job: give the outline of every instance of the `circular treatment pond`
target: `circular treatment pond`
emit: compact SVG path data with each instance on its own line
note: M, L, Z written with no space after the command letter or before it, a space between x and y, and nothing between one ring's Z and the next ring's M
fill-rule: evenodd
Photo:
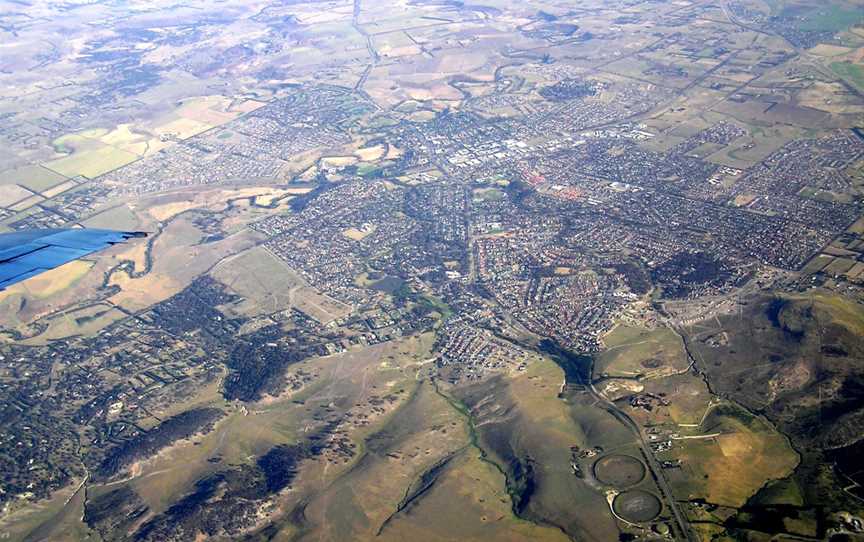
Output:
M604 456L596 461L593 468L595 478L602 483L619 488L626 488L638 483L643 479L646 473L646 469L642 461L632 456L620 454Z
M653 520L660 514L662 507L660 500L653 494L646 491L638 490L630 490L619 494L615 498L612 505L614 511L621 518L632 523L641 523Z

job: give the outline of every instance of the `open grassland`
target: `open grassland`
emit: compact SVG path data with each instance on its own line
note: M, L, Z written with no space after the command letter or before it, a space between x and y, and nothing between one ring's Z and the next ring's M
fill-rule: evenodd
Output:
M133 153L108 146L103 146L99 148L73 153L69 156L45 163L45 167L61 175L72 177L80 175L91 179L137 160L139 156Z
M475 201L501 201L506 197L504 192L496 188L481 188L473 190L473 197Z
M837 114L859 114L864 112L864 101L849 93L845 85L838 82L832 82L814 81L813 84L799 92L796 97L798 104L805 107L809 107Z
M379 431L370 435L365 444L365 454L357 461L356 466L339 478L306 507L306 518L313 524L306 538L315 539L322 537L336 539L372 540L378 532L384 531L390 518L404 512L406 507L421 498L426 485L435 482L436 467L464 448L468 442L467 431L459 416L434 390L431 384L427 382L418 387L411 397Z
M135 273L142 273L146 266L146 245L152 241L152 268L148 274L131 276L125 272L112 273L109 283L120 287L120 292L112 296L111 302L130 310L139 310L171 296L223 258L252 247L259 237L243 226L258 215L258 207L233 208L226 220L237 233L230 232L224 239L207 244L206 250L198 245L204 236L191 219L177 217L155 237L133 240L102 252L88 264L77 262L66 268L34 278L35 290L10 289L0 294L0 322L9 327L27 331L20 326L26 326L40 317L63 307L73 307L97 296L105 273L123 260L133 260ZM189 197L185 191L107 210L86 222L90 226L106 226L153 231L157 228L147 209L174 204ZM308 188L282 189L267 187L254 187L239 189L224 188L195 193L192 198L196 206L225 209L227 199L267 196L282 197ZM322 321L329 321L342 315L349 309L342 304L320 295L307 287L298 292L297 307ZM87 317L87 331L98 332L96 324L110 320ZM73 329L59 324L51 328L58 333L64 329Z
M108 130L96 128L63 135L52 141L52 145L56 153L66 154L70 154L92 150L102 147L99 143L98 139L106 134Z
M596 376L602 375L630 377L637 376L651 377L665 375L686 369L688 364L681 339L670 329L663 327L653 330L619 325L603 338L606 348L595 360L594 372Z
M132 152L134 147L146 142L149 136L135 131L133 125L129 124L121 124L112 130L107 132L99 137L99 140L108 145L111 145Z
M820 6L799 20L798 27L803 30L810 31L838 32L856 24L861 22L864 17L859 9L853 8L849 9L836 5Z
M833 257L823 254L818 254L807 263L802 270L802 274L814 274L820 271L833 261Z
M571 536L602 540L617 538L618 531L603 494L573 474L571 463L571 446L582 448L597 446L611 449L632 443L632 435L604 410L586 403L562 400L557 396L564 376L560 368L546 358L530 365L528 371L513 377L496 379L451 391L461 403L475 428L478 444L505 474L514 509L522 518L543 524L557 525ZM580 502L578 507L571 506L573 502Z
M82 480L75 480L72 484L58 491L49 499L7 516L0 520L0 526L9 540L55 540L59 542L77 542L81 540L86 540L93 534L80 519L83 514L84 491L77 491Z
M558 379L562 376L559 368L547 360L533 365L528 372L508 381L512 386L505 394L510 398L518 398L513 405L513 421L502 411L506 405L488 403L470 408L439 393L428 383L422 385L411 404L398 412L393 422L381 434L381 440L369 440L369 448L381 454L386 452L392 466L387 485L399 478L403 452L410 450L410 455L419 458L426 456L426 469L414 469L414 479L405 479L404 494L380 532L380 539L394 540L420 536L424 540L451 540L457 537L468 540L563 540L567 537L558 529L538 525L514 515L514 499L521 500L522 512L530 516L539 512L540 502L568 493L566 488L555 486L575 479L568 471L569 446L580 430L572 420L567 405L556 397ZM537 478L543 480L536 493L513 488L525 482L512 479L514 473L502 471L503 459L499 454L510 444L515 448L505 454L520 462L528 453L534 458ZM489 441L503 437L503 424L518 423L517 437L508 445L496 444L497 451L488 449ZM347 516L366 525L366 533L357 539L370 538L376 524L367 514L355 512ZM354 506L365 509L368 495L351 496ZM597 508L589 507L596 512L604 512L605 504L599 499ZM431 430L427 428L429 414L434 412ZM475 390L466 390L468 400L473 400ZM433 444L424 446L413 441L417 438ZM375 489L371 499L380 499L380 490ZM527 512L523 507L529 503L537 508ZM375 482L362 487L379 488ZM440 517L454 518L442 523ZM580 498L580 507L589 504ZM459 396L464 392L451 390Z
M189 200L176 201L154 206L148 209L148 214L156 220L161 222L171 218L183 212L200 207L200 202L191 199Z
M286 267L284 263L261 247L256 247L225 260L212 271L212 276L243 297L242 301L223 310L248 316L274 313L294 306L296 297L305 283L302 278ZM303 292L306 297L310 296L311 292Z
M398 399L395 406L405 404L417 383L409 367L427 354L432 340L422 337L355 350L338 355L306 360L290 366L287 373L314 375L302 388L246 405L227 402L222 397L220 380L214 380L188 400L159 413L163 418L193 407L217 407L228 413L209 433L181 440L148 459L137 462L130 467L124 480L92 488L94 496L128 483L154 512L164 511L186 493L195 481L232 465L249 464L276 445L298 443L309 432L320 428L322 412L341 418L340 429L356 446L357 454L353 458L333 456L331 452L306 461L295 491L284 495L285 504L290 507L299 498L322 498L346 476L353 476L363 471L361 458L365 457L367 439L382 428L381 424L396 420L402 423L409 421L393 417L394 408L390 402L383 415L369 409L369 400L391 394ZM417 457L429 457L425 454L417 454L411 445L405 452ZM432 435L423 433L432 447L438 442ZM382 367L381 359L393 359L391 366ZM386 481L390 471L386 469L380 474ZM433 424L433 419L426 416L427 423ZM458 431L454 430L452 435L458 440Z
M813 290L811 295L789 294L749 298L740 315L716 318L719 330L728 338L718 343L691 330L687 335L688 346L711 383L712 390L768 417L801 450L801 463L792 476L807 506L848 499L834 470L823 468L828 461L822 451L851 441L860 425L854 414L859 407L857 383L860 379L861 334L864 329L864 311L858 303L825 291ZM745 460L757 462L766 455L774 455L778 464L784 455L770 444L775 438L753 445ZM736 450L736 442L730 437L726 437L725 453ZM698 456L691 461L697 466L701 460ZM710 432L705 423L702 430ZM728 468L740 469L736 464Z
M828 292L818 292L805 296L793 295L787 296L792 300L809 305L819 313L828 321L841 325L857 336L864 336L864 306L851 299Z
M40 285L39 290L23 289L20 285L14 286L0 293L0 325L17 330L28 336L38 332L38 327L31 325L42 317L87 305L99 298L99 291L104 275L116 262L112 257L115 251L142 243L142 239L134 239L127 244L102 251L97 258L77 261L70 268L70 273L65 273L64 266L48 273L47 278L57 277L57 281L44 282L46 274L32 278ZM26 286L30 281L20 283Z
M85 130L62 136L54 140L52 144L56 152L71 154L89 151L102 148L106 145L119 151L132 153L140 157L157 151L168 146L168 142L162 141L151 133L129 123L124 123L112 128L100 128Z
M178 292L196 277L210 268L224 258L252 247L258 238L257 234L247 230L208 244L206 251L197 245L203 237L201 233L190 220L181 218L174 221L154 240L151 255L153 263L151 271L144 276L132 278L127 273L113 273L111 283L120 287L121 291L112 297L112 302L129 310L138 310L165 299Z
M352 308L344 303L324 295L309 286L304 286L299 289L294 299L296 308L308 316L321 323L325 324L343 317L347 315L351 312Z
M244 113L251 112L265 104L255 100L244 100L236 104L232 98L220 95L211 95L191 98L184 101L175 112L177 116L213 126L218 126L236 118Z
M42 196L46 198L51 198L76 187L77 185L76 181L69 180L53 187L42 192Z
M184 140L204 132L211 129L213 126L209 124L188 118L181 118L169 121L154 128L154 132L161 138L163 137Z
M42 196L34 195L35 196L28 197L9 207L10 210L18 212L19 211L23 211L29 209L35 205L44 201L44 199Z
M320 166L324 169L331 169L344 167L355 164L361 159L356 156L351 155L349 156L327 156L320 159Z
M99 213L83 221L83 225L90 228L96 228L111 229L131 231L142 230L142 225L141 217L134 212L128 205L117 205Z
M504 374L491 369L469 383L448 384L435 375L434 333L365 347L346 345L366 328L352 319L344 328L333 322L353 309L307 285L300 274L261 247L266 237L247 229L251 221L287 210L294 191L278 187L190 187L108 209L100 198L98 215L68 216L89 226L146 229L152 237L107 250L87 265L36 288L0 293L0 326L35 334L29 345L75 334L94 335L109 322L129 315L131 342L91 356L104 366L89 385L108 400L109 422L133 417L145 429L196 406L216 407L226 414L209 433L186 438L133 465L124 480L95 486L68 501L54 500L33 507L45 527L34 539L121 539L124 533L90 533L82 526L83 500L126 485L139 493L152 516L182 501L203 477L255 462L275 446L313 443L299 455L300 473L250 513L274 514L275 522L249 540L625 540L610 509L613 488L658 494L637 436L591 384L614 383L626 392L614 403L644 430L650 425L674 444L664 458L684 460L681 469L669 469L677 496L739 506L767 482L775 502L802 505L805 484L783 486L798 459L786 440L768 421L713 397L707 385L769 417L776 397L805 398L776 410L790 419L809 408L822 414L822 390L843 401L845 335L822 351L822 331L864 337L861 306L826 295L786 297L790 307L770 322L761 309L733 324L723 313L703 323L688 352L673 329L620 326L606 335L604 349L578 385L547 357ZM114 35L96 3L81 10L102 26L96 41L69 35L75 60L84 62L93 46L111 44L97 70L24 77L17 89L0 90L20 105L45 104L2 131L36 150L55 128L51 117L72 112L87 126L107 126L64 136L53 143L63 157L0 151L1 162L48 163L27 174L0 175L0 202L39 219L37 204L78 187L83 177L92 177L206 131L199 147L228 152L238 163L219 160L207 182L238 172L231 182L268 183L243 177L246 151L271 153L286 144L279 180L304 170L300 185L402 174L408 185L432 182L455 171L446 158L479 127L482 139L522 137L521 120L540 135L500 163L479 146L469 169L503 163L515 180L546 158L579 151L573 138L591 137L590 147L644 123L657 137L644 146L663 152L723 120L737 118L748 134L727 144L705 143L689 151L710 163L749 167L792 138L847 124L858 111L844 101L845 85L819 86L829 66L849 84L864 88L856 51L826 45L808 52L772 32L751 29L734 6L681 2L659 3L648 13L634 5L606 17L604 10L565 2L519 7L511 13L461 2L357 2L338 5L225 6L215 18L192 6L144 9L148 24ZM177 293L201 276L212 276L241 299L217 307L226 317L243 316L235 345L208 327L172 337L211 364L191 365L182 384L115 370L115 361L129 368L161 323L135 314ZM251 331L276 323L303 334L302 349L342 341L347 352L294 363L268 381L270 392L257 401L225 401L222 385L229 371L260 371L280 334L254 337L258 366L234 366ZM356 281L377 291L371 303L390 314L389 300L411 321L434 308L440 330L452 309L433 295L452 301L457 319L467 309L458 290L440 289L436 271L418 296L404 304L405 287L391 270L414 253L374 254L347 255L389 274L373 282L365 272ZM577 101L550 105L536 90L562 78L575 80L605 71L608 86L595 99L628 109L627 117L589 127ZM335 240L361 240L374 232L379 214L407 212L415 194L390 193L380 209L341 199ZM137 81L103 81L120 92L106 107L67 109L116 68L111 58L125 53L152 63L153 73L122 70ZM839 30L862 18L848 9L807 8L794 0L788 20L807 30ZM487 217L501 199L543 220L536 198L511 198L489 180L465 178L477 211ZM864 277L864 267L846 247L834 246L812 264L828 272ZM260 150L238 125L214 134L214 128L264 104L246 96L277 100L264 116L245 126L268 138ZM642 97L614 92L616 83L647 84L657 82L656 110L642 115ZM367 104L328 111L339 88L329 87L323 101L308 92L320 84L336 84ZM418 215L405 241L434 251L438 237ZM39 70L69 70L68 47L46 53L39 42ZM726 190L704 203L747 207L767 196ZM327 326L287 322L275 315L292 307ZM845 197L818 188L816 182L799 196L842 203ZM762 0L743 4L779 15L790 0ZM24 57L15 43L0 66L4 79ZM214 507L187 534L219 524L217 513L238 509ZM470 256L451 246L444 268L459 271ZM593 163L575 172L572 182L595 186ZM85 441L103 434L98 419L89 419L80 436ZM648 304L627 308L627 319L657 316ZM751 176L735 171L720 184L727 189ZM223 482L215 494L197 494L212 504L229 494ZM699 523L699 534L719 540L723 530ZM629 142L620 140L603 160L621 158ZM413 145L411 134L426 134L432 153ZM579 263L554 266L556 275L580 273ZM814 539L803 519L786 527ZM818 347L792 340L809 333L820 338ZM285 154L332 140L332 148ZM181 370L177 358L153 370ZM574 22L567 35L543 35ZM119 48L122 42L141 39L136 50ZM172 10L170 30L156 24ZM115 394L134 381L134 396ZM692 185L688 176L660 184ZM345 128L349 143L329 128ZM314 203L300 221L321 211ZM381 141L404 141L404 151ZM221 322L221 330L230 333L235 322ZM106 336L100 347L126 337ZM797 324L813 315L813 327ZM349 220L343 211L368 217ZM810 95L796 94L812 82ZM495 116L518 116L511 124ZM519 231L489 234L519 237Z
M466 453L451 461L443 473L437 477L436 482L424 496L403 513L393 518L379 537L383 540L398 541L412 539L444 542L457 537L461 540L472 541L565 541L570 539L563 533L552 527L538 525L514 516L510 499L505 487L505 477L493 466L481 460L476 453Z
M37 193L42 192L63 183L67 180L65 176L61 175L42 166L31 165L0 172L0 185L17 184Z
M301 401L307 417L323 411L344 413L339 430L348 437L355 453L351 456L326 453L306 462L296 482L293 494L286 495L281 505L285 511L303 503L304 519L300 524L289 520L282 524L278 540L287 539L299 533L310 539L334 536L338 539L371 539L390 515L394 514L417 478L441 456L464 446L464 432L454 420L454 414L438 404L436 396L414 377L417 364L428 357L433 338L430 333L419 337L377 345L325 358L316 366L308 366L320 375L315 382L297 393L275 403L267 398L264 410ZM383 408L369 410L370 401L377 402L386 397ZM369 488L369 496L357 493L359 487Z
M363 147L356 150L355 155L363 161L374 161L384 157L385 153L388 149L383 145L376 145L369 147Z
M739 407L728 403L713 408L700 427L701 432L691 436L709 438L690 438L675 440L672 450L666 453L667 457L683 461L681 468L670 472L670 482L677 498L690 500L700 498L712 503L735 507L741 506L767 482L788 476L798 464L798 456L784 436L777 432L771 424Z
M805 505L802 490L795 478L790 476L786 478L773 481L765 485L751 500L752 503L762 505L780 505L801 506Z
M864 66L850 61L843 62L832 62L830 65L831 70L840 77L853 85L860 91L864 91Z
M50 297L70 287L83 277L94 265L92 261L82 260L75 260L14 285L4 291L0 292L0 301L16 294L26 294L33 297L42 299Z
M225 409L228 415L217 423L213 431L207 434L178 442L149 459L135 463L130 468L130 475L125 483L129 483L155 513L162 511L183 495L196 480L229 464L247 463L268 450L274 443L295 442L303 415L301 409L286 405L263 412L250 412L227 403L222 397L220 384L216 380L182 406L187 407L210 406ZM179 408L175 407L163 415L176 414ZM116 489L116 483L101 489Z
M292 196L309 192L312 188L288 188L267 186L255 187L241 187L237 186L205 190L198 189L194 190L186 189L150 198L142 203L140 207L156 220L163 222L191 209L203 209L215 211L224 211L232 201L237 206L244 201L253 201L258 205L271 205L278 200L288 199ZM225 220L231 220L229 215Z
M90 336L95 334L101 329L108 325L125 317L123 312L109 305L103 304L96 304L57 313L50 316L39 323L48 325L33 338L21 341L22 344L35 345L43 345L50 341L75 335Z
M28 198L32 198L34 195L31 191L19 185L13 184L0 185L0 207L10 207L19 202Z
M347 229L342 232L344 236L355 241L359 241L371 234L376 230L376 226L371 226L371 227L360 229L352 227Z
M301 427L302 411L298 408L283 408L260 413L247 414L237 409L230 410L228 417L218 422L214 430L206 435L184 440L162 451L155 457L131 466L131 485L154 512L160 512L169 506L200 478L221 468L225 464L245 464L265 452L276 443L294 442ZM221 397L212 404L219 405Z

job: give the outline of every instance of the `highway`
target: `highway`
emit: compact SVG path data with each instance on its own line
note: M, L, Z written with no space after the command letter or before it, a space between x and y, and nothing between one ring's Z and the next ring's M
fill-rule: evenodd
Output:
M598 401L611 414L634 433L648 468L652 473L662 494L662 499L672 512L677 526L676 531L680 536L675 538L689 542L697 542L690 529L687 521L675 500L674 495L666 480L660 465L654 457L648 444L645 440L640 428L629 416L618 408L615 404L604 397L591 385L587 388L594 399Z

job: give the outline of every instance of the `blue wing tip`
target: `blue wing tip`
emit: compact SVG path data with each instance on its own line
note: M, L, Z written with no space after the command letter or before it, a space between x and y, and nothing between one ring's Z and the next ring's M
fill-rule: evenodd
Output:
M69 262L131 239L147 237L148 232L77 228L62 230L46 230L0 235L0 239L6 242L5 246L0 246L0 292L7 287Z

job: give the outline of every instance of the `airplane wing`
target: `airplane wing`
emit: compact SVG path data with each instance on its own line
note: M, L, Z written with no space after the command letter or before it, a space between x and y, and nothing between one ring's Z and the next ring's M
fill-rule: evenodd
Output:
M71 229L43 229L0 234L0 291L11 285L59 266L135 237L145 237L147 233L117 231L98 229L69 228Z

